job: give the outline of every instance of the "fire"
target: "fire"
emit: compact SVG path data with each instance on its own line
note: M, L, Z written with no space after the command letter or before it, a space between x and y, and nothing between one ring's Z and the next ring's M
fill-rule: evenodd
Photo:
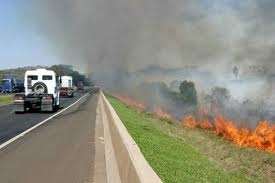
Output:
M173 118L173 116L162 108L160 107L156 109L155 114L158 118L163 119L172 120Z
M131 106L137 109L144 111L146 110L146 106L143 104L133 99L119 95L115 94L116 95L112 95L124 103L129 106Z
M221 136L226 139L233 141L236 145L247 147L251 147L275 153L275 124L271 124L267 121L260 121L254 130L250 130L246 127L240 128L237 127L235 122L230 120L222 115L220 115L218 110L215 110L215 117L210 118L208 115L208 111L200 107L199 112L200 116L196 118L192 115L186 115L182 120L183 125L189 128L199 128L208 130L212 131L217 135ZM140 110L145 111L147 107L142 103L130 98L119 95L112 95L114 96L123 102L127 105L131 106ZM172 115L160 107L155 110L155 114L158 118L172 120L174 119Z
M135 100L121 95L115 94L112 95L127 105L133 107L142 111L145 111L146 110L146 106L142 103ZM154 113L158 118L163 119L173 120L174 119L172 115L163 108L160 107L158 108L154 111Z
M268 121L260 121L254 130L249 130L246 126L240 129L234 124L237 124L221 115L214 118L212 122L206 118L196 120L194 116L188 115L183 118L182 122L184 126L191 128L200 128L210 130L214 132L217 135L223 136L224 138L232 141L236 144L240 146L251 147L271 152L275 152L275 125L270 124Z
M197 123L195 119L192 115L188 115L183 119L183 123L186 127L193 128L197 127Z

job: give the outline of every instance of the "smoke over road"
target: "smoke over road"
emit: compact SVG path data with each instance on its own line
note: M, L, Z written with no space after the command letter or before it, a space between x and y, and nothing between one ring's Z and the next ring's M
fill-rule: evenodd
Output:
M225 0L173 0L167 1L161 0L60 0L32 0L24 5L24 15L27 26L31 25L48 40L52 48L64 63L70 64L86 72L93 72L96 79L109 89L124 89L131 88L133 83L143 80L149 80L154 76L137 74L153 65L166 69L178 69L193 65L197 66L201 69L187 76L175 75L171 74L168 79L163 75L155 75L160 80L166 80L189 78L199 83L209 85L209 81L218 80L214 83L223 83L227 87L231 87L233 94L254 95L260 92L259 87L266 86L265 80L258 79L257 85L250 84L251 91L239 91L241 87L226 82L234 78L232 71L233 66L237 65L243 73L253 65L257 64L268 69L258 75L265 76L272 74L274 69L275 39L274 33L275 27L275 14L273 10L275 6L275 2L271 0L262 1L254 0L249 1ZM129 73L135 73L130 78ZM199 75L203 72L208 74Z
M140 69L152 64L157 64L167 67L181 67L186 64L214 64L223 66L229 63L248 64L260 62L267 65L272 65L274 50L274 22L275 14L272 10L275 5L274 1L258 1L254 0L243 2L224 0L220 1L196 0L173 0L169 1L159 0L141 0L137 1L119 0L67 0L53 1L33 0L26 4L26 17L49 41L58 54L63 57L62 61L77 65L81 63L82 67L92 71L104 67L114 69L130 71Z

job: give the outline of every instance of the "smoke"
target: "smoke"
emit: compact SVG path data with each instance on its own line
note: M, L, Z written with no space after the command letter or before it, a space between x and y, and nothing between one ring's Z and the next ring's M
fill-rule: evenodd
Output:
M64 62L79 66L79 64L88 71L93 71L104 68L131 71L146 67L151 64L157 64L167 67L178 67L188 64L198 64L209 65L216 64L224 66L229 63L248 64L260 62L271 65L274 52L274 26L273 19L275 15L272 10L275 4L273 1L255 1L241 2L225 0L221 1L193 0L174 0L170 1L160 0L141 0L137 1L117 0L67 0L53 1L34 0L26 4L26 18L41 34L45 36Z
M133 1L119 0L115 1L107 0L80 0L82 1L71 0L55 1L52 0L48 1L33 1L27 8L30 22L44 35L63 58L64 62L68 62L76 65L75 61L91 68L100 66L130 70L145 66L149 63L157 63L168 62L155 57L166 51L171 54L181 56L180 52L185 51L187 58L197 57L193 54L189 53L192 48L197 48L199 55L209 55L213 54L214 48L219 48L219 41L214 39L213 31L209 30L208 25L204 25L197 22L193 23L187 20L193 18L198 18L201 14L200 7L197 1L187 1L173 0L168 2L159 0L143 1ZM207 42L211 43L209 47L205 49L200 49L199 44L202 48ZM176 66L183 62L181 57L177 63L172 65ZM137 60L133 60L134 56L138 56Z
M156 80L169 82L173 80L190 79L197 83L200 89L222 84L230 89L235 96L255 96L259 91L259 87L266 86L266 81L261 78L272 74L274 70L275 38L274 34L275 26L275 14L273 10L275 2L271 0L260 1L256 0L245 1L229 0L131 0L46 0L31 0L24 5L23 17L26 25L30 25L46 38L54 51L64 63L71 64L76 68L86 72L92 72L94 77L100 84L111 90L126 90L131 92L139 82L146 80ZM246 87L230 83L233 78L232 69L235 64L240 68L240 76L245 79L246 71L252 66L260 67L265 66L268 70L258 73L261 77L255 86L250 83L246 86L251 87L249 91L240 89ZM201 68L188 75L183 74L161 74L157 75L143 74L143 70L152 66L158 66L162 69L180 69L176 71L191 65Z

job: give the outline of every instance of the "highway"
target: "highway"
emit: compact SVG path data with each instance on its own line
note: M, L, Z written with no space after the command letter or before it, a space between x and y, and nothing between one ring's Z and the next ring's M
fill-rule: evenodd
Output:
M42 121L54 114L52 113L44 113L32 111L33 112L27 112L23 114L15 114L13 105L11 104L12 105L8 105L0 106L0 144L1 144L11 138ZM77 100L85 94L87 92L77 92L79 93L75 93L75 97L73 98L62 98L61 101L61 105L59 110L62 110L62 108L65 108Z
M95 148L95 131L96 109L98 98L98 94L91 93L71 107L25 135L0 150L0 182L19 182L23 183L40 182L74 182L92 182L94 174ZM37 113L13 114L11 105L0 107L2 117L1 120L1 142L10 138L37 123L53 115L52 113L44 114ZM63 99L63 107L66 107L85 94L80 94L72 99ZM104 151L100 153L105 154Z

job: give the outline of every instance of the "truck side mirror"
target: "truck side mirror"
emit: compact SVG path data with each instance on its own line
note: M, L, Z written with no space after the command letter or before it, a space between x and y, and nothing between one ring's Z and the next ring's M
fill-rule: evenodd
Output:
M59 82L61 85L62 81L61 77L59 77L59 78Z

